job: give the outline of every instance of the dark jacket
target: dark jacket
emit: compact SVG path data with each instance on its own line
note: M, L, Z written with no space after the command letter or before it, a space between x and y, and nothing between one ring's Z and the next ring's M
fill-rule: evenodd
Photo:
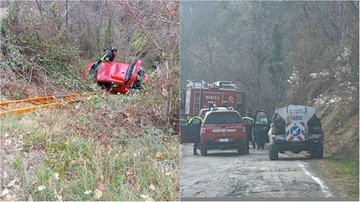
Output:
M103 52L101 59L102 62L107 61L113 61L116 56L116 53L109 48L105 48L104 50L104 54Z

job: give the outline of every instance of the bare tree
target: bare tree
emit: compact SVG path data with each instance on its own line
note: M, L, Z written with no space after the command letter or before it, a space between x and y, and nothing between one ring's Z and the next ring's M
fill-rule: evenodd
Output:
M163 102L162 109L162 117L164 122L170 124L170 118L174 111L177 107L178 103L173 101L173 91L178 91L177 86L173 84L174 78L174 73L179 71L178 61L179 53L179 16L178 12L179 8L179 1L151 1L147 2L125 1L116 1L121 7L126 16L130 19L136 30L140 32L143 39L143 46L150 58L154 58L157 60L156 67L158 74L158 81L161 85L158 87L161 88Z

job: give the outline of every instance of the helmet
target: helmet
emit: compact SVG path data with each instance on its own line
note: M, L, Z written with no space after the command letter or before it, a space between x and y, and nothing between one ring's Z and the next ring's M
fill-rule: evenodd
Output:
M117 52L117 48L115 47L114 46L111 50L115 52Z

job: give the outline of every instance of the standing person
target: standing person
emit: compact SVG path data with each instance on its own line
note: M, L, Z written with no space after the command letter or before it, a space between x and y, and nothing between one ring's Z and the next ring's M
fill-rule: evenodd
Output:
M203 121L203 119L199 116L195 116L191 118L188 123L189 123L190 131L194 137L193 154L194 155L198 155L197 151L199 144L201 140L200 139L200 131L201 125Z
M115 59L116 55L117 49L116 47L105 48L103 53L100 59L101 60L96 61L91 67L90 72L90 74L96 74L100 66L100 63L103 62L107 62L111 61L111 62Z
M255 124L254 117L254 112L251 108L247 108L246 110L246 114L245 117L249 117L253 124L254 122ZM255 148L255 141L252 136L252 126L248 128L250 128L250 137L251 135L250 141L252 141L253 148Z
M252 125L254 122L254 121L251 117L247 116L245 116L244 118L243 116L244 123L245 121L246 129L246 140L247 150L247 154L249 154L249 143L251 140L253 148L255 148L254 140L252 138Z

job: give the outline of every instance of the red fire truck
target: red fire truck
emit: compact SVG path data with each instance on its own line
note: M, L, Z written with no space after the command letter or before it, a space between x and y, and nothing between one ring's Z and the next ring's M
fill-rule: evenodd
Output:
M217 81L213 83L207 83L203 81L188 81L186 89L186 93L184 97L186 97L184 105L184 113L190 117L199 114L200 109L208 107L210 102L219 107L221 106L232 107L237 110L244 116L245 110L245 92L237 92L237 86L230 81Z

